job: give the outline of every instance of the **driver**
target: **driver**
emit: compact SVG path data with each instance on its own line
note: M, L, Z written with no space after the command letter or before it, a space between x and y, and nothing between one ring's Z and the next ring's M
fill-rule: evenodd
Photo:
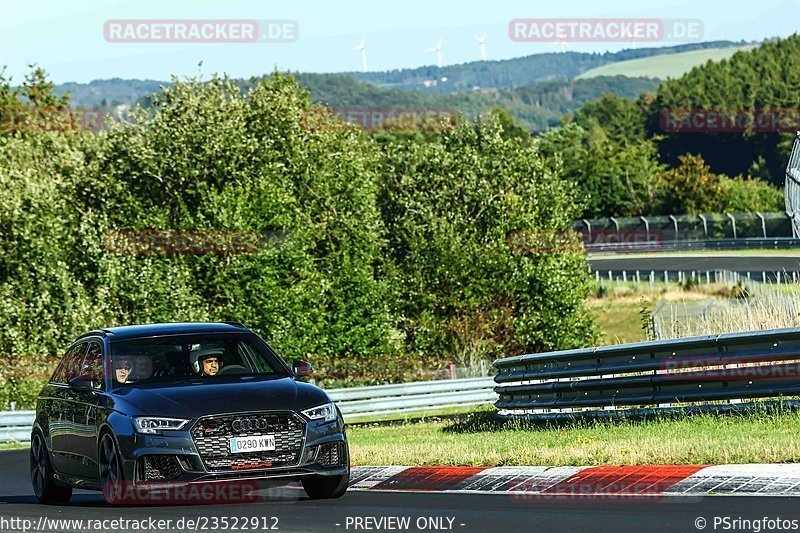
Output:
M122 358L114 361L114 371L115 377L118 383L127 383L130 375L131 369L131 363L130 359L126 358Z
M216 349L202 350L192 356L192 366L195 372L200 376L213 376L217 374L222 366L222 350Z

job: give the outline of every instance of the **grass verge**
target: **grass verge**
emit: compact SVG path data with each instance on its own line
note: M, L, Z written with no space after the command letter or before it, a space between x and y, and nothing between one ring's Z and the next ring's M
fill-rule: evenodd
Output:
M648 421L602 421L556 425L539 425L516 421L499 421L492 416L492 408L488 407L474 414L452 419L412 423L350 427L348 431L353 465L456 465L487 466L538 465L552 466L584 465L710 464L800 462L800 412L775 409L736 415L699 415L667 417Z

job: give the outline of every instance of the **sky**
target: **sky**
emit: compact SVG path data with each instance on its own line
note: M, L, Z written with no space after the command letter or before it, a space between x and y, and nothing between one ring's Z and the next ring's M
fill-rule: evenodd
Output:
M441 54L444 65L480 60L480 48L475 36L485 36L487 59L504 59L563 49L586 52L618 51L634 43L514 42L508 34L508 21L518 18L643 18L698 19L703 22L704 40L759 40L770 37L791 35L800 29L800 0L684 0L530 1L486 0L318 1L233 0L225 1L191 0L45 0L2 0L0 20L0 63L17 83L34 63L44 68L54 82L85 82L116 77L167 80L173 75L180 77L226 73L234 77L251 77L277 69L307 72L342 72L362 70L361 53L355 49L364 37L369 71L409 68L436 64L436 53L424 52L442 38ZM143 20L245 19L295 21L299 33L296 40L289 42L223 43L110 43L103 34L106 21Z

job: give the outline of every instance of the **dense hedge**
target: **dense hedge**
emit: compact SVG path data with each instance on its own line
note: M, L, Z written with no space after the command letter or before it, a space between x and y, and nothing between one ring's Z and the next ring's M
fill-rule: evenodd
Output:
M422 141L378 142L315 107L290 76L275 74L244 92L226 79L180 82L162 92L151 107L97 135L76 128L57 131L19 130L0 134L0 348L5 358L44 358L61 352L74 336L89 329L137 322L240 319L268 338L285 357L324 360L333 373L353 365L337 364L330 358L358 360L360 368L384 368L363 379L392 381L456 363L460 366L518 352L586 345L595 339L592 324L581 304L587 293L585 257L563 253L530 255L514 253L506 243L509 231L565 228L576 214L572 188L538 156L537 147L503 139L497 123L460 123ZM110 232L134 230L240 231L279 236L241 254L131 254L108 248ZM29 79L6 105L35 107L51 89L41 76ZM22 394L7 376L0 383L0 403Z

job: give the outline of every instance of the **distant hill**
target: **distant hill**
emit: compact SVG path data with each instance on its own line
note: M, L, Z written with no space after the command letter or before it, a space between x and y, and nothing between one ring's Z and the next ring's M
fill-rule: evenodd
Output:
M344 75L384 89L394 89L434 94L445 94L476 90L522 87L545 81L567 81L605 65L607 69L620 62L698 51L736 49L746 44L727 41L713 41L668 47L636 49L604 54L571 52L537 54L505 60L479 61L444 67L440 69L434 66L369 73L354 72L339 74L302 74L306 76L331 76L339 81ZM113 78L108 80L95 80L87 84L75 83L66 83L55 86L58 94L71 93L71 100L75 106L101 107L133 103L158 90L162 84L169 85L166 81ZM639 73L629 70L621 72L600 72L594 76L660 77L647 72ZM655 60L647 59L644 64Z
M493 61L478 61L441 67L429 66L412 69L393 70L381 72L350 72L345 74L359 80L384 88L437 93L450 93L476 89L519 87L542 81L569 80L589 70L623 61L712 49L736 48L746 44L727 41L711 41L666 47L631 49L613 53L608 52L603 54L570 52L537 54L505 60ZM651 77L646 74L629 75ZM611 72L603 75L617 75Z
M501 61L481 61L443 67L427 67L382 72L331 74L296 73L297 80L311 91L313 100L338 108L418 108L453 109L471 118L497 105L507 108L521 125L532 131L543 131L558 124L561 117L606 92L627 98L634 98L643 92L655 90L659 82L656 77L671 68L687 68L691 57L702 63L716 54L728 56L746 45L725 40L668 47L627 50L615 53L591 54L574 52L538 54ZM59 94L70 92L72 106L98 108L111 112L121 105L144 103L147 96L171 84L163 81L114 79L96 80L88 84L66 83L55 87ZM611 75L615 71L626 75ZM585 78L580 74L593 73Z
M585 72L579 75L577 79L587 79L600 76L608 76L647 77L661 79L678 78L696 66L704 65L708 61L718 61L729 58L738 51L749 50L755 47L754 44L734 47L711 48L630 60L622 61L604 65Z
M70 93L70 99L73 105L80 107L105 107L123 104L129 105L140 100L144 97L158 91L162 85L171 85L167 82L154 80L124 79L115 78L106 80L95 80L87 84L70 82L55 86L56 93L61 94Z
M643 92L655 90L659 82L654 79L615 77L599 77L588 80L539 82L520 87L466 91L448 94L442 94L381 88L355 79L346 74L310 74L296 73L296 79L310 91L314 101L335 108L389 108L448 109L460 112L470 118L488 110L495 104L507 108L523 127L533 131L544 131L555 125L565 113L574 111L584 103L593 100L606 91L627 98L634 98ZM56 86L56 91L61 94L70 91L72 107L98 108L110 114L118 105L146 104L146 97L171 83L152 80L113 80L96 80L88 84L69 83ZM246 86L253 82L242 80L241 85Z
M660 82L656 79L616 77L599 77L588 80L540 82L521 87L476 91L467 91L450 94L432 94L381 88L358 81L347 75L313 74L296 74L298 81L309 90L314 101L327 105L335 109L352 108L384 108L449 109L458 111L471 118L490 109L494 104L508 109L522 126L533 131L543 131L555 126L564 114L574 111L586 102L594 100L602 94L608 92L627 98L634 98L647 91L654 91Z

